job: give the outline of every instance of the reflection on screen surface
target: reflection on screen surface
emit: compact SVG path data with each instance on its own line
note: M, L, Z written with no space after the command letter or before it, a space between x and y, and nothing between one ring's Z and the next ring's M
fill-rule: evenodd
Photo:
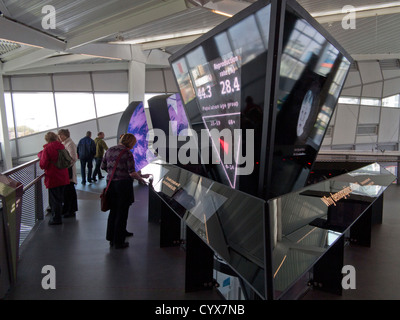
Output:
M187 112L188 118L194 130L205 129L209 132L213 130L233 132L242 128L241 137L232 142L210 135L211 148L219 161L212 166L212 178L229 186L263 198L271 198L304 187L310 171L320 147L350 65L349 61L340 50L304 18L288 5L285 9L285 16L278 66L279 81L276 85L276 93L270 83L266 82L272 71L273 65L268 63L269 31L271 20L271 3L261 7L257 7L239 20L207 38L186 52L175 57L171 62ZM247 146L254 154L254 168L251 174L238 175L238 169L244 166L243 160L246 156ZM262 137L267 136L267 124L270 118L272 123L271 139L266 139L266 151L262 147ZM246 136L246 128L254 131L254 141L249 142ZM259 177L259 169L266 164L265 177ZM275 100L266 105L268 95ZM228 149L232 159L224 158Z
M173 61L172 65L188 115L189 120L194 130L205 129L209 132L215 130L228 132L232 138L236 129L255 129L254 163L259 163L259 152L261 148L261 125L263 112L270 13L270 5L263 7L205 41L182 56ZM237 136L240 138L230 140L210 134L211 148L218 161L214 166L214 178L218 181L233 188L240 189L252 194L256 194L258 171L257 165L250 176L237 176L238 168L241 164L240 155L245 156L245 135Z
M276 107L277 114L275 140L272 169L271 196L276 196L286 193L304 186L312 165L320 147L350 65L345 56L336 48L309 23L288 7L286 11L280 67L279 87Z

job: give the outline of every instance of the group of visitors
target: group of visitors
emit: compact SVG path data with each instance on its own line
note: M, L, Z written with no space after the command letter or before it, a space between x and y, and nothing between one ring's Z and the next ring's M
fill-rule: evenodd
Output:
M88 131L85 137L80 140L77 146L77 151L81 166L81 176L82 180L81 183L85 185L87 180L90 183L97 182L96 176L99 179L105 178L102 175L100 168L101 163L104 153L108 148L108 147L104 140L103 140L105 136L104 132L99 132L96 139L94 141L91 137L91 133L92 132ZM93 172L93 159L95 162L95 168ZM86 174L86 167L87 169L87 177Z
M38 154L40 167L45 170L44 182L49 194L49 206L51 213L49 225L55 225L62 224L62 218L74 217L78 208L77 194L75 187L77 181L76 162L80 159L82 184L95 182L99 179L103 179L102 170L107 171L107 182L112 177L107 194L110 202L110 210L107 224L106 239L110 242L110 246L119 249L128 247L129 243L125 242L125 238L134 234L126 230L129 208L134 201L133 180L137 179L141 184L145 183L144 178L148 178L148 175L142 175L135 171L135 163L131 150L136 143L135 135L129 133L121 135L118 145L109 148L104 141L104 132L99 132L95 140L91 140L91 131L87 132L85 137L81 139L77 145L71 140L69 129L62 129L58 131L58 135L53 132L46 133L45 138L46 143ZM61 169L56 165L59 154L59 150L67 149L72 160L69 167ZM95 168L93 172L93 159L95 163ZM116 163L117 157L119 161Z

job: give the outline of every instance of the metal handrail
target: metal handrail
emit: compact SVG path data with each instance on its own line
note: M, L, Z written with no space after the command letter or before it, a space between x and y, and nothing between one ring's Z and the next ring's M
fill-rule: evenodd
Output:
M44 176L45 175L44 173L42 174L36 178L31 182L25 186L23 187L23 191L24 193L31 187L41 180Z
M8 176L19 171L20 171L26 167L28 167L33 164L41 160L38 158L22 164L16 167L10 169L6 171L2 172L2 174Z
M29 233L39 220L43 220L44 216L44 211L48 201L47 198L48 194L44 192L43 178L45 174L43 170L39 166L40 159L36 158L4 172L1 174L19 182L23 185L21 226L20 235L20 246L24 240L25 240Z

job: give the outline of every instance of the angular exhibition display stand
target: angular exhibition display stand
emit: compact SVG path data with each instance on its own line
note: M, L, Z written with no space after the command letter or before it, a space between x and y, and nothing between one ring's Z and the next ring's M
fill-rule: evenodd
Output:
M381 219L383 192L396 177L375 163L308 186L316 157L320 148L352 61L350 55L294 0L259 0L175 53L169 59L185 109L192 138L199 154L198 170L192 165L187 171L180 161L173 162L165 158L151 163L142 170L154 175L154 179L150 194L149 220L160 219L160 246L179 245L183 240L181 222L186 226L186 291L213 286L213 268L237 277L245 299L296 299L303 290L303 279L319 288L340 294L345 237L360 244L370 246L371 223ZM154 105L164 104L163 118L167 119L165 97L154 98ZM157 126L167 128L166 123Z
M169 58L186 112L190 127L200 138L202 132L208 133L214 162L207 169L208 178L266 200L295 190L305 186L331 118L352 61L350 55L294 0L259 0L175 53ZM199 151L203 150L204 141L199 141Z

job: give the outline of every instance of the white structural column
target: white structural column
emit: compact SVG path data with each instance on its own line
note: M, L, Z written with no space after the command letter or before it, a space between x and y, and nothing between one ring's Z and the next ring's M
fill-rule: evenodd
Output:
M132 60L129 63L129 86L128 90L129 94L129 104L133 101L144 101L145 89L145 69L146 63Z
M10 141L9 137L7 120L5 103L4 94L4 89L3 78L1 70L2 66L0 64L0 120L1 118L0 127L0 138L1 148L3 163L3 170L5 171L12 168L12 158L11 154Z

